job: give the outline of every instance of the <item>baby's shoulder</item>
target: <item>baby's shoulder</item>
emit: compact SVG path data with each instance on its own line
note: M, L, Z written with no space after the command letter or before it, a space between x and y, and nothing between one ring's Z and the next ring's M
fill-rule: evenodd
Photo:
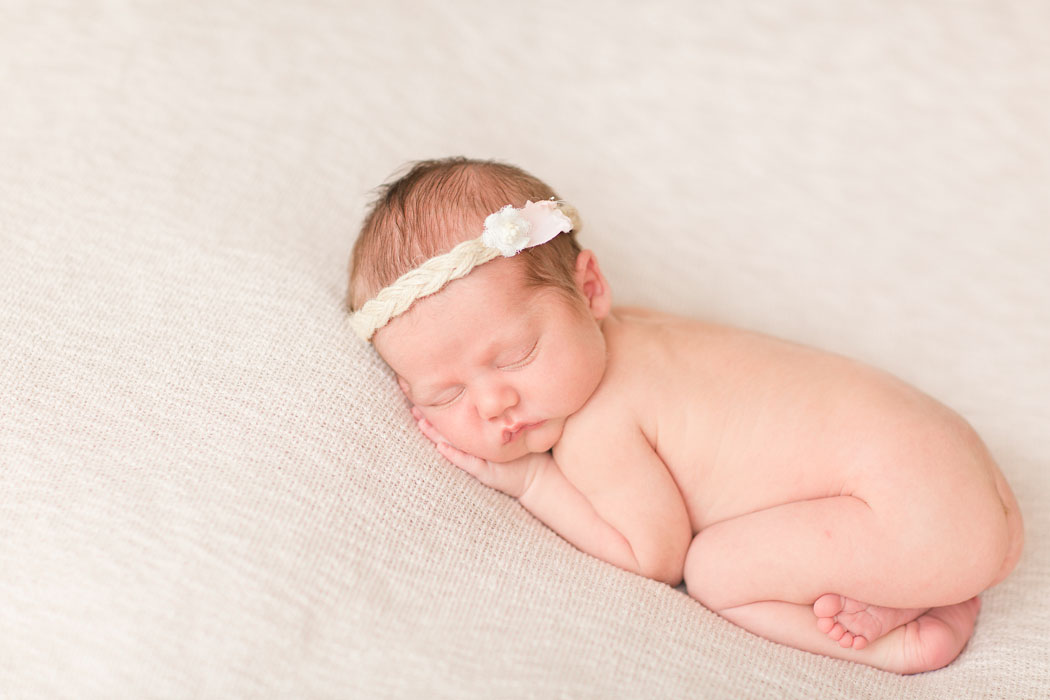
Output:
M588 472L622 456L634 437L643 433L627 396L605 381L602 386L594 393L583 407L566 419L560 438L553 448L554 459L568 473Z
M606 364L606 371L599 385L581 408L567 418L558 445L563 453L592 453L602 451L606 448L612 448L616 441L616 436L625 434L633 428L636 422L632 408L632 388L625 380L629 373L622 371L614 360Z
M603 328L607 343L619 348L649 352L658 347L670 347L699 338L710 340L740 333L739 329L687 317L640 307L616 307Z
M829 354L755 331L728 325L671 314L638 307L617 307L614 311L614 321L603 328L613 371L621 369L637 376L662 369L679 373L695 366L705 366L711 362L722 367L730 357L737 364L753 361L767 361L777 358L797 359L799 355L816 356Z
M655 378L650 370L663 364L654 354L656 349L647 326L657 314L641 309L618 310L602 325L606 344L606 366L599 385L581 408L567 418L560 443L566 448L597 448L599 442L607 446L616 441L610 437L631 431L638 427L638 410L646 392L654 386Z
M698 359L721 352L737 332L729 327L639 307L617 307L603 326L603 331L606 341L610 378L616 382L642 386L666 375L680 372Z
M650 355L653 351L666 343L664 337L669 330L677 326L686 319L639 307L616 307L603 324L602 329L606 344L609 368L613 373L633 363L640 357Z

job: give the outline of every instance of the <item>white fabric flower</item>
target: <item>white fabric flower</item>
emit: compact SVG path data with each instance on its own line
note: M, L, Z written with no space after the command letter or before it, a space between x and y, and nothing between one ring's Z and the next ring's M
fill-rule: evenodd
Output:
M497 249L505 257L513 256L524 248L529 242L529 235L531 227L530 221L523 216L521 209L515 209L511 205L507 205L498 211L487 216L485 220L482 240L485 245Z

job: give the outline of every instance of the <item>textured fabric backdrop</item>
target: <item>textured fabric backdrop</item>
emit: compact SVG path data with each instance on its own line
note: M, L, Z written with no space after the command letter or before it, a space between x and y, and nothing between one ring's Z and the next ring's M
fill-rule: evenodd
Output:
M9 698L356 697L539 697L1036 698L1050 692L1050 10L1042 0L888 3L841 1L654 2L624 10L602 2L73 2L1 1L0 15L0 696ZM417 432L388 370L344 327L345 264L370 189L407 160L452 154L508 159L550 181L585 217L582 241L598 253L618 299L751 328L856 357L896 373L962 412L985 437L1016 491L1027 522L1027 550L1013 578L986 594L975 635L957 662L942 671L906 678L781 647L736 629L674 589L631 575L577 552L515 503L450 467Z

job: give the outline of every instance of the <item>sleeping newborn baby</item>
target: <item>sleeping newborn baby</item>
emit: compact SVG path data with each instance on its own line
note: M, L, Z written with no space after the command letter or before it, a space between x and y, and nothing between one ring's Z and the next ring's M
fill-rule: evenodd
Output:
M1017 503L995 462L971 427L953 411L891 376L853 361L757 334L638 308L612 307L610 289L595 256L575 241L579 218L547 185L516 167L488 161L450 159L421 162L381 190L353 250L348 299L352 326L390 365L421 429L451 463L512 497L578 549L632 572L677 586L684 579L689 595L732 622L778 643L903 674L936 669L954 660L973 632L981 592L1005 578L1020 557L1024 532Z

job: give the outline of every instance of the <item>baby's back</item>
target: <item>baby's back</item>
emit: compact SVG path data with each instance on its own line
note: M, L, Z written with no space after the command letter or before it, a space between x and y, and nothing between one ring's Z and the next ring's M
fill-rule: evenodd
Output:
M610 361L601 386L583 411L613 418L616 412L630 411L656 453L671 473L685 501L694 533L716 522L789 502L846 494L891 496L899 488L943 487L947 480L991 485L992 462L932 458L924 446L933 444L950 453L956 444L972 453L976 438L960 418L940 404L889 375L843 358L758 334L635 308L620 308L603 325ZM573 420L566 425L566 437L572 438Z

